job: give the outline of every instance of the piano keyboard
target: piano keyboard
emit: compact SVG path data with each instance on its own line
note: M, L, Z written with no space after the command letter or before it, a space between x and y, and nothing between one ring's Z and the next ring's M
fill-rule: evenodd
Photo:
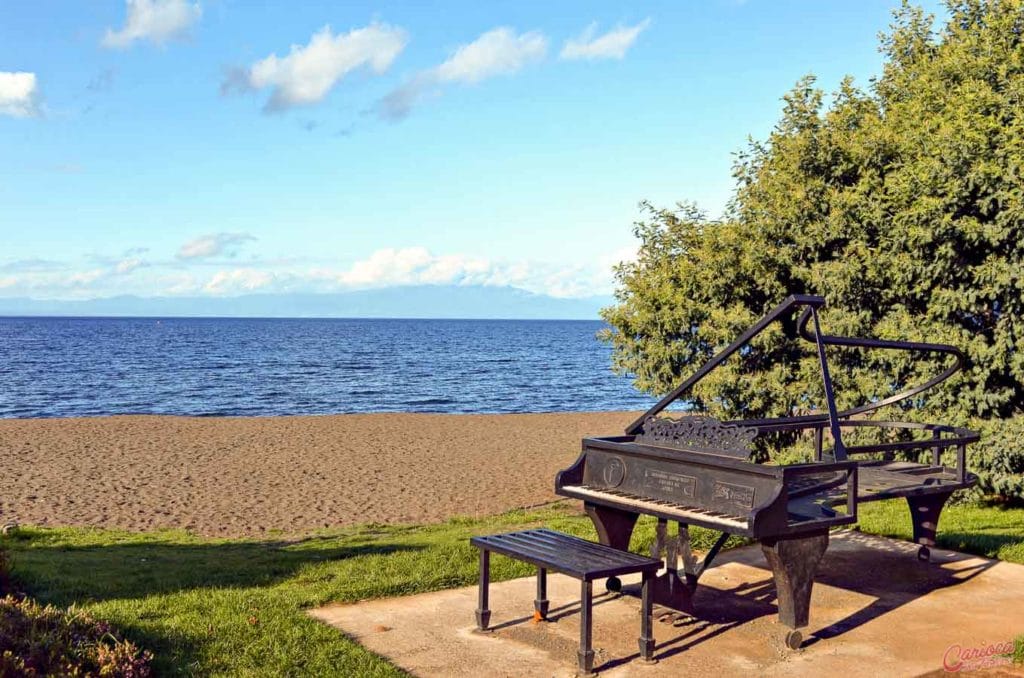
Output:
M730 527L743 531L749 528L746 520L738 516L636 495L612 489L591 487L586 485L567 485L560 488L564 493L584 500L593 499L605 504L611 503L643 513L668 514L675 520L687 524L691 524Z

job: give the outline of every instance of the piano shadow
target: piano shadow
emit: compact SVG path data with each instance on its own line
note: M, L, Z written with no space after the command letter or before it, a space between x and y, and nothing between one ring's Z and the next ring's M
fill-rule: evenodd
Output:
M936 590L961 584L981 574L998 562L956 552L932 552L933 562L920 562L916 556L918 545L879 538L848 530L833 533L833 540L818 569L811 608L812 629L816 614L815 602L821 602L819 614L824 613L836 596L846 591L874 598L866 606L813 632L804 641L803 647L842 635ZM719 563L735 562L762 570L763 577L727 588L703 585L698 587L694 600L697 617L683 617L672 624L678 629L685 629L681 634L658 643L656 658L662 659L675 655L758 618L776 615L778 611L773 577L757 546L724 553ZM639 587L624 587L623 594L639 595ZM654 636L659 636L657 623Z
M664 637L658 628L663 626L666 618L672 619L671 624L675 629L682 629L681 633L657 644L656 656L659 660L678 654L758 618L776 614L774 583L769 572L768 578L754 582L743 582L730 589L722 589L704 586L698 587L694 600L697 616L692 617L663 608L655 607L655 637ZM639 589L634 590L630 587L622 592L639 596Z
M968 582L999 562L963 553L932 550L932 562L921 562L916 557L918 546L913 543L880 538L849 530L842 530L832 542L841 547L826 552L815 580L816 584L852 591L875 598L871 603L850 615L816 631L805 642L805 646L843 634L934 591ZM812 603L812 619L815 610Z

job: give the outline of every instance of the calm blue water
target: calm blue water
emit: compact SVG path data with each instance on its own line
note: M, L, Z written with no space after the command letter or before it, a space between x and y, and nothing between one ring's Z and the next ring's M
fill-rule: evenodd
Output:
M655 401L635 391L628 380L610 372L610 349L594 338L602 323L595 321L378 320L354 319L194 319L0 318L0 417L52 417L142 413L194 415L269 415L399 411L485 413L644 409Z

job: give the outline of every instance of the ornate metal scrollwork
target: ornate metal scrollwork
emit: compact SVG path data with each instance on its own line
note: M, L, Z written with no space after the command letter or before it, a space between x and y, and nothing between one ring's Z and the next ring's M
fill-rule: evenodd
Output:
M747 459L752 451L752 443L758 433L756 428L725 424L712 417L702 416L683 416L675 419L668 417L650 417L645 420L642 433L636 436L636 441L656 446L714 452Z

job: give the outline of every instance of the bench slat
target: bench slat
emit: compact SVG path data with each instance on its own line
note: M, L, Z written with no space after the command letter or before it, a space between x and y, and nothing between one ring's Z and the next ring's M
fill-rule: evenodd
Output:
M564 562L568 566L576 570L582 570L592 569L598 565L593 559L589 559L584 555L567 549L563 546L548 543L532 541L527 538L523 538L518 535L507 535L504 541L524 557L543 558L547 560ZM598 564L605 567L614 567L621 563L605 560Z
M661 568L661 561L616 549L566 534L546 529L536 529L495 535L472 537L470 541L473 546L527 562L586 581L639 572L654 572Z
M564 546L540 546L524 545L515 539L516 557L521 559L529 558L549 563L553 569L563 570L567 573L577 573L581 578L586 574L598 571L621 568L624 564L620 561L613 561L604 559L596 560L584 553L572 550Z
M606 548L601 551L593 550L582 544L554 539L545 539L546 535L535 535L528 532L505 535L512 542L522 543L528 548L550 552L556 557L561 554L568 555L578 551L585 562L595 564L599 563L612 567L621 565L624 561L615 554L608 554Z

